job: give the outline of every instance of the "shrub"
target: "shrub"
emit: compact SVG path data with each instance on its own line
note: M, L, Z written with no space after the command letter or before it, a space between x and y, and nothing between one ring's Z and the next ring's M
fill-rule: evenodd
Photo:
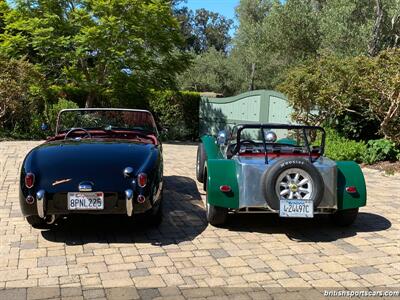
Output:
M40 137L39 131L35 127L38 120L43 118L42 112L44 111L45 99L43 96L43 76L35 68L32 64L23 59L18 60L14 59L10 59L0 56L0 130L3 136L15 138L35 138Z
M369 57L363 56L343 58L332 55L324 55L289 69L283 81L277 88L287 95L290 103L294 110L293 117L297 122L315 125L325 124L335 128L344 133L346 137L369 140L377 138L376 133L400 145L400 105L399 101L400 93L400 77L399 73L400 55L400 49L383 51L377 57Z
M58 113L63 109L73 108L77 108L79 107L75 102L64 99L59 99L58 102L50 106L47 110L47 117L49 122L50 130L54 131L55 130Z
M199 116L199 109L200 93L183 91L179 92L173 91L152 91L149 97L149 108L153 113L159 125L168 129L168 132L163 133L163 137L169 139L186 139L193 140L198 138Z
M380 139L376 140L372 140L368 142L368 148L366 152L363 157L363 161L368 164L372 164L381 161L389 160L392 161L399 159L400 154L400 150L396 148L395 143L385 139Z
M341 136L332 129L327 129L326 131L327 133L325 149L325 155L330 158L334 160L353 160L360 163L367 150L367 145L363 142L359 142L345 138Z

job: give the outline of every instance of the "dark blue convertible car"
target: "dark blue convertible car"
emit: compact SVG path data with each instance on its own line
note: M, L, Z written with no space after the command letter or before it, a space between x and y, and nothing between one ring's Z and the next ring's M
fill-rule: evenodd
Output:
M73 214L119 214L131 217L136 214L144 214L151 223L158 224L162 216L161 208L163 185L163 171L162 148L153 116L149 111L124 109L94 109L66 109L59 113L55 135L29 152L22 165L20 181L20 203L23 215L33 227L41 227L54 223L58 217Z

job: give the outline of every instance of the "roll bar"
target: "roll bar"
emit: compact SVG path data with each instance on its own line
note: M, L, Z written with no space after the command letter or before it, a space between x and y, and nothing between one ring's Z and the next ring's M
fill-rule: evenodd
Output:
M236 136L237 141L235 149L233 150L233 154L238 153L240 149L241 133L245 128L254 129L261 129L266 163L268 163L268 156L265 137L263 129L273 129L302 130L303 136L305 143L309 156L310 161L312 161L311 149L309 139L308 141L306 130L318 130L322 132L322 138L319 153L321 156L324 154L325 146L326 132L322 127L318 126L301 125L281 124L271 123L259 124L255 124L240 124L236 126L237 130L237 138Z

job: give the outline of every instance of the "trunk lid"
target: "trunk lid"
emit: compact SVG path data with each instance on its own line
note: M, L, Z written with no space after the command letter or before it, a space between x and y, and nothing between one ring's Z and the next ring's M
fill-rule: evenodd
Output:
M159 149L152 144L148 144L128 141L124 140L81 140L77 141L65 140L45 143L32 150L27 159L26 164L36 175L36 186L43 188L48 192L77 191L79 183L86 181L93 182L93 191L119 191L129 186L132 179L125 178L123 172L124 168L129 166L133 168L136 176L141 170L148 170L154 163L154 155Z

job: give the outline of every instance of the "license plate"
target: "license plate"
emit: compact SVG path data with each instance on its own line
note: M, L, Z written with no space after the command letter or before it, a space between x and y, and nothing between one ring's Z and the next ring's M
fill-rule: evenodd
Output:
M313 201L305 200L293 200L281 199L280 202L280 217L287 217L308 218L313 218Z
M71 210L103 210L104 208L104 196L103 192L73 192L69 193L68 194L68 209Z

